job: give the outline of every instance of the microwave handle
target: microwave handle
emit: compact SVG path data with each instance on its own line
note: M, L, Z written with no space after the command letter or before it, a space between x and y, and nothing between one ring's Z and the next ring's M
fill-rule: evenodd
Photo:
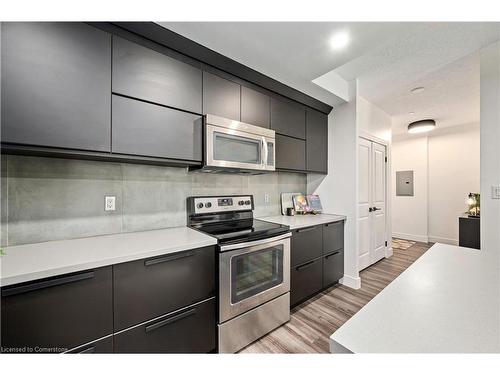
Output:
M268 159L268 145L265 138L263 137L262 136L263 153L263 157L262 164L266 167L267 167Z

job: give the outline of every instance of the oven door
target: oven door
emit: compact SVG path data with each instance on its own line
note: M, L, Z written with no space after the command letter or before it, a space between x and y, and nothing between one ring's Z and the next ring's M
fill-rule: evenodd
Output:
M272 238L241 244L222 246L219 261L219 322L221 323L228 320L283 294L289 292L290 288L290 233Z
M262 171L270 171L275 170L274 161L274 139L269 137L228 128L206 124L206 153L205 158L207 167L217 167L237 169L246 169Z

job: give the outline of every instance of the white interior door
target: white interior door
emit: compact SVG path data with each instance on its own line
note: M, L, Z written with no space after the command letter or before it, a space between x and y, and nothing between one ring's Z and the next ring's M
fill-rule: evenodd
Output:
M383 145L361 138L360 137L358 145L358 216L357 220L358 232L358 269L361 270L385 257L386 241L386 149Z

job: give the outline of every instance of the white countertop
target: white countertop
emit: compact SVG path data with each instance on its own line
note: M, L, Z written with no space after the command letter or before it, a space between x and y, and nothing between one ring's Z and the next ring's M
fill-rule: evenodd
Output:
M492 261L480 250L471 249L450 245L436 244L335 332L330 338L331 352L378 353L455 353L496 352L500 351L499 314L499 287L498 264Z
M5 255L0 256L1 286L5 286L37 279L94 268L182 251L217 244L217 239L186 227L176 227L167 229L99 236L77 239L54 241L8 247L4 249Z
M303 215L287 216L281 215L258 218L261 220L267 221L275 223L289 226L291 230L307 227L329 223L346 220L346 217L341 215L325 214L318 214L314 215Z

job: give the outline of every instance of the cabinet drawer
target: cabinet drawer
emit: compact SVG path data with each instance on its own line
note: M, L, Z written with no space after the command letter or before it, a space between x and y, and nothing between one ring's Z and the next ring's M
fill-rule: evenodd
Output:
M118 353L207 353L215 349L216 322L215 311L215 297L209 300L158 318L133 328L114 335L114 351Z
M24 347L56 348L56 352L64 351L94 340L112 333L112 271L110 266L98 269L49 278L2 288L1 319L1 339L3 348Z
M211 297L215 295L215 248L212 246L143 260L114 265L114 314L115 332L120 330Z
M343 277L344 269L344 256L343 249L334 252L330 254L323 256L323 287L326 287L338 282L339 279Z
M281 169L304 171L306 168L306 142L303 140L277 134L276 135L276 168Z
M290 304L292 306L304 300L308 297L318 292L322 289L322 258L318 258L299 266L292 267L291 272L291 281Z
M109 353L113 353L113 339L112 334L106 337L84 345L79 346L66 352L66 353L71 354L92 354Z
M323 254L327 254L340 249L344 249L344 222L342 221L326 224L323 227Z
M202 117L184 112L119 96L113 95L113 113L112 152L117 153L185 160L202 161Z
M306 133L306 116L304 107L300 104L272 98L271 101L271 129L275 130L278 133L298 138L305 139Z
M114 92L133 97L201 114L202 98L202 73L200 69L163 54L113 35L113 73L112 88Z
M297 229L292 232L291 245L291 267L296 266L321 256L322 254L322 226L308 227L310 228Z

